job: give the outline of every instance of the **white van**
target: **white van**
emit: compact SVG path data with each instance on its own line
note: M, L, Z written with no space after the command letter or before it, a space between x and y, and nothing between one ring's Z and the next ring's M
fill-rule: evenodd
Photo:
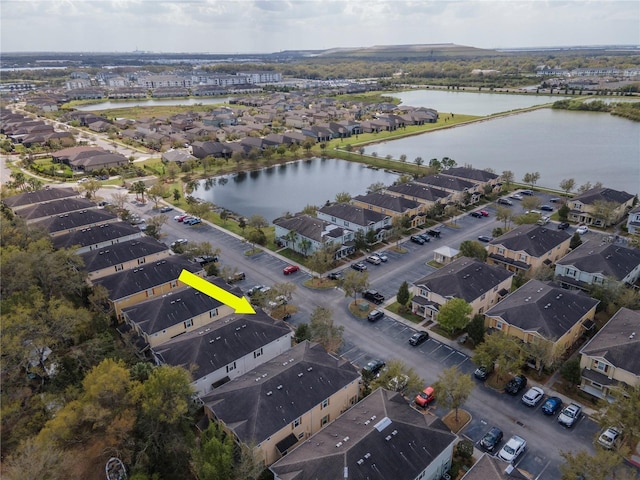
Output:
M548 216L543 216L536 222L538 226L539 225L545 225L549 223L550 219L550 217Z

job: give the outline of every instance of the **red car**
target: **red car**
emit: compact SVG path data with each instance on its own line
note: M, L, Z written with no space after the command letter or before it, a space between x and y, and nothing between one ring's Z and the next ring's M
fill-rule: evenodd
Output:
M434 389L433 387L426 387L423 391L418 394L415 399L415 403L419 406L424 408L428 406L429 403L435 400Z
M489 215L489 213L485 210L480 210L479 214L480 213L483 217L488 217Z
M296 272L299 271L299 267L296 265L290 265L286 267L283 270L284 275L288 275Z

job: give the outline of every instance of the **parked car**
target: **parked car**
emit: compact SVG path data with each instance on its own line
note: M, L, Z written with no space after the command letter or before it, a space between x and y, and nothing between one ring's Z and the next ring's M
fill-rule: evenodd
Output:
M250 297L266 288L264 285L256 285L247 290L246 295Z
M219 259L217 255L203 255L193 258L194 262L199 264L202 266L219 261Z
M268 306L271 308L276 308L280 306L285 305L289 302L288 301L285 295L279 295L274 299L268 302Z
M166 213L173 210L174 208L170 206L165 206L160 209L160 213Z
M523 395L522 400L523 403L528 406L534 407L541 401L544 396L544 392L542 388L538 387L532 387Z
M427 340L429 339L429 334L426 332L416 332L411 336L409 340L409 344L413 346L417 346L423 343Z
M557 197L556 197L549 199L549 202L554 203L559 203L561 199Z
M288 265L283 269L283 273L284 275L288 275L296 272L299 271L299 266L295 265Z
M541 408L542 412L546 415L555 415L562 407L562 400L558 397L553 396L548 398L544 403Z
M560 230L565 230L569 228L570 226L571 225L567 222L562 222L558 224L557 228Z
M580 235L586 234L588 231L588 227L585 225L580 225L576 230L576 232Z
M522 190L521 193L523 195L529 196L533 196L534 194L535 193L531 190Z
M388 258L386 254L382 253L377 253L379 254L375 254L379 257L382 262L387 262L388 260Z
M183 221L184 224L186 225L193 226L202 223L202 221L200 218L196 217Z
M330 273L327 277L328 279L333 280L339 280L343 279L343 274L340 272L333 272L335 273Z
M421 237L417 235L411 235L410 240L415 243L422 245L426 244L425 243L424 239Z
M366 260L367 262L375 265L379 265L382 261L377 255L371 255L366 258Z
M374 359L369 362L363 367L363 371L368 372L374 375L374 376L378 376L381 371L386 365L386 363L382 360L378 359Z
M422 234L417 234L417 236L423 239L425 243L426 243L430 242L431 238L430 236L424 233L420 233Z
M484 366L479 366L474 372L474 376L479 379L481 380L485 380L491 372L490 373L490 369Z
M536 224L539 225L543 226L549 223L550 221L550 217L548 216L542 216L537 220Z
M523 196L522 195L518 193L513 193L515 194L510 195L510 198L517 200L522 200L523 198Z
M494 450L503 438L503 433L500 429L496 427L492 427L483 437L480 442L480 445L485 449L489 451L494 451Z
M228 284L232 284L240 281L245 280L246 276L244 272L236 272L229 276L228 276L226 280Z
M498 204L506 205L511 206L513 205L513 202L511 200L504 198L500 198L495 202Z
M478 235L478 240L482 242L488 243L492 241L493 239L494 238L486 235L480 235L479 237Z
M367 318L369 322L375 322L383 318L384 317L384 313L380 310L375 309L368 313Z
M435 400L434 389L432 386L427 387L421 392L417 395L414 401L419 406L424 408L428 406L428 404Z
M542 205L538 208L543 211L553 212L554 210L554 208L552 206L548 205Z
M527 385L527 378L522 375L517 375L508 382L505 388L505 392L512 395L515 395Z
M505 461L510 462L514 461L526 448L526 440L519 436L515 435L509 439L509 440L502 448L498 454L499 458Z
M375 290L367 289L363 294L363 298L374 303L378 305L384 302L385 298L382 294Z
M177 249L175 248L179 248L187 244L188 242L188 240L186 239L180 238L170 244L170 248L175 251Z
M605 430L602 433L597 439L597 443L601 445L604 448L610 450L614 448L620 436L620 432L613 427L610 427Z
M488 217L489 215L489 213L485 210L480 210L479 213L484 217Z
M358 262L351 265L351 268L357 271L365 271L367 270L367 266L363 263L362 262Z
M441 236L441 230L437 228L431 228L433 229L428 229L426 232L428 235L433 237L438 238Z
M565 427L570 428L577 422L580 417L582 411L582 407L574 403L572 403L563 409L558 417L558 422Z
M484 216L478 211L474 211L470 213L470 216L477 218L481 218Z
M179 222L183 222L184 218L188 217L188 215L186 214L175 215L174 220L175 220Z

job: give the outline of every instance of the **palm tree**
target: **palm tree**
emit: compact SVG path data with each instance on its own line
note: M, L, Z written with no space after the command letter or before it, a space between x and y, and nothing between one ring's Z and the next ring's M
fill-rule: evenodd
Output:
M307 256L307 253L312 244L311 245L311 241L305 238L301 238L299 242L299 245L300 249L305 257Z
M297 235L295 231L291 230L290 230L284 237L287 242L287 246L289 247L295 244L296 239Z
M144 193L146 192L147 188L143 181L138 181L132 184L131 189L136 195L136 199L138 199L139 194L141 197L141 201L144 202Z

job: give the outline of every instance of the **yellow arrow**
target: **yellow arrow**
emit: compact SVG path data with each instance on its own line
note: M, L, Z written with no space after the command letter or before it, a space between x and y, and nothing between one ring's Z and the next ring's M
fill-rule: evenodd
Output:
M256 314L255 310L244 296L240 298L196 275L183 269L178 280L203 293L229 306L234 309L236 314Z

